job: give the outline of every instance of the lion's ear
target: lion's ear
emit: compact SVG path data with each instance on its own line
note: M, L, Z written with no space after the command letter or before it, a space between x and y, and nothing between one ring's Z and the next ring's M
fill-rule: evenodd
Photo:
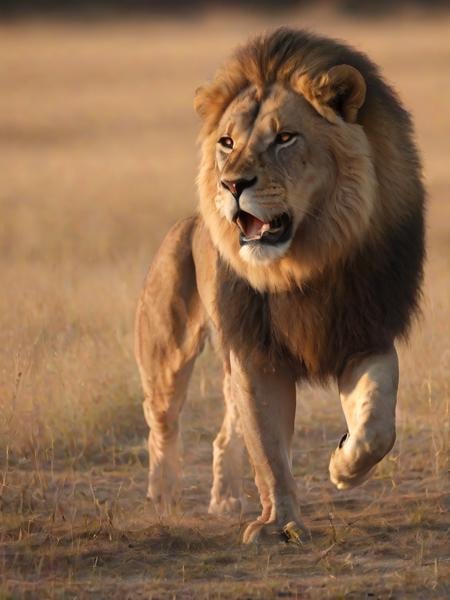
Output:
M200 117L204 117L206 110L207 99L206 86L201 86L196 89L194 99L194 108Z
M319 75L312 79L305 73L294 76L293 84L295 89L303 95L323 117L332 122L336 122L336 115L340 115L344 120L350 123L356 123L358 112L365 100L367 87L364 78L357 69L349 65L342 64L331 68L328 72Z
M194 103L194 107L198 115L203 119L207 117L213 116L222 108L224 93L221 86L213 84L206 84L196 89Z

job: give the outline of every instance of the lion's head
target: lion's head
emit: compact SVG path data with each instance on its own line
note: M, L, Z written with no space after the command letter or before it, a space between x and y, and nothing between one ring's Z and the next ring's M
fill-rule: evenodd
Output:
M214 243L228 263L256 289L278 291L300 284L323 268L346 258L368 238L377 234L380 212L398 214L402 211L402 197L393 208L380 197L380 183L377 162L380 152L388 152L381 160L396 160L395 149L386 138L385 128L394 120L393 102L398 113L401 109L366 57L338 43L301 32L280 30L270 35L258 38L238 50L217 74L212 83L198 89L195 105L204 122L202 133L202 163L199 179L201 211ZM394 122L392 134L395 139L398 126ZM383 107L386 97L391 103ZM395 167L391 163L385 171Z

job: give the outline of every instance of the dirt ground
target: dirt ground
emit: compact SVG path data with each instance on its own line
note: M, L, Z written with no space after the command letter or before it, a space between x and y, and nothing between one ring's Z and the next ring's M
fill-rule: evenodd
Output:
M449 598L450 590L449 374L450 370L450 165L450 20L447 13L358 22L322 12L272 16L213 13L184 19L83 23L25 23L0 25L0 282L0 598ZM238 537L246 519L257 513L258 505L249 468L245 484L249 508L241 520L212 518L206 514L211 476L211 444L221 420L220 368L209 347L198 362L183 418L184 494L176 516L161 521L145 499L147 459L141 392L132 352L133 310L148 265L168 226L195 210L196 135L198 123L192 107L193 94L234 45L254 32L283 23L308 27L351 42L378 62L415 117L429 197L428 224L429 245L423 315L408 346L400 346L401 373L397 443L369 483L355 491L337 492L328 480L328 458L345 427L335 389L299 389L294 461L303 515L312 532L312 540L300 546L242 547Z

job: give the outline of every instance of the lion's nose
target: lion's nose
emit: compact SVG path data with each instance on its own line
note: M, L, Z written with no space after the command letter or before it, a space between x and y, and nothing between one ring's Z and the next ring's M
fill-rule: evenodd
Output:
M225 180L221 180L221 184L225 189L229 190L236 200L238 200L241 194L245 189L254 185L257 180L256 176L251 179L247 179Z

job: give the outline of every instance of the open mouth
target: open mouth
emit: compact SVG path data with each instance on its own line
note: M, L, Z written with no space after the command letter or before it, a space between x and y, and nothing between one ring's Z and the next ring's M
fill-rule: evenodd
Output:
M292 220L288 213L283 213L269 222L265 222L259 219L255 216L240 209L234 219L240 230L240 245L253 244L260 243L273 245L285 242L291 237L292 227Z

